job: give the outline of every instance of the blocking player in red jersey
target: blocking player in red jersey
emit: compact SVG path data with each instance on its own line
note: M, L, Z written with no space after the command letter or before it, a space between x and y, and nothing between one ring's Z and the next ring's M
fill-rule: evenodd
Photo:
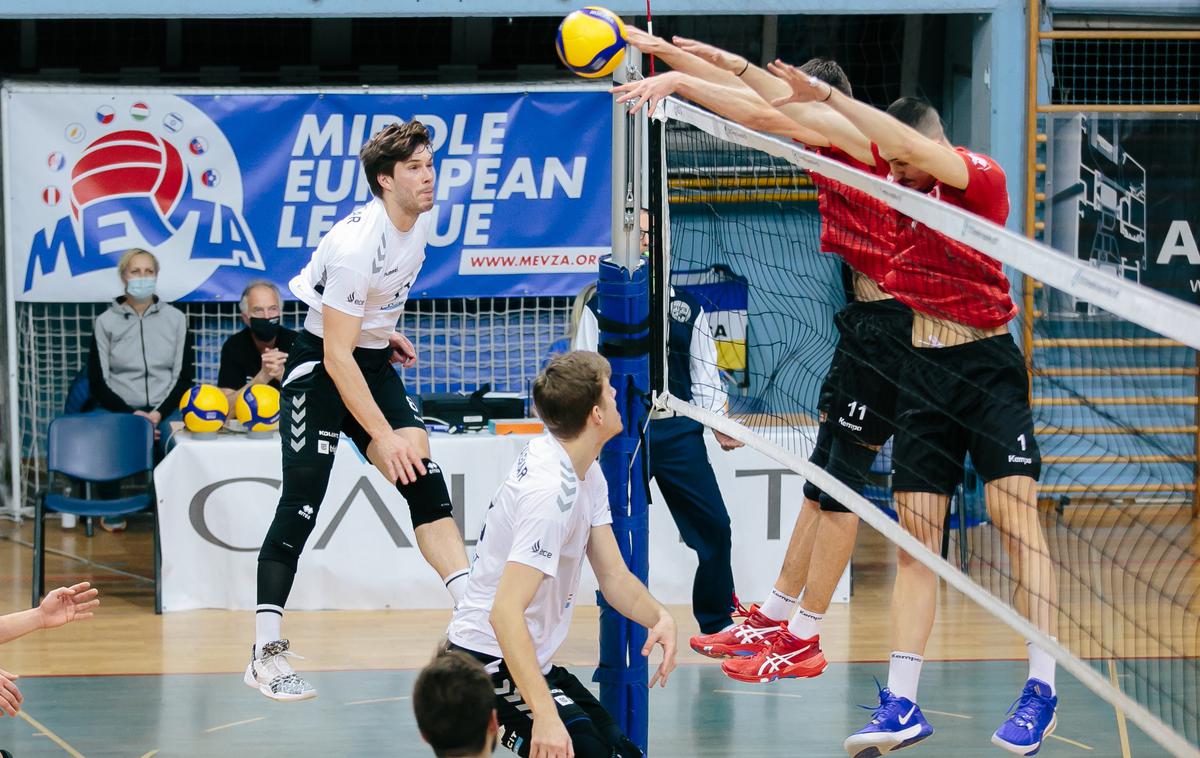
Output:
M907 356L912 316L911 308L885 294L879 285L890 270L894 216L887 206L860 192L815 172L822 226L821 250L841 256L855 271L855 299L834 317L840 340L822 389L819 410L822 417L812 461L860 492L880 446L892 435L899 372ZM826 667L819 643L820 625L854 547L859 518L811 484L805 484L806 501L796 522L782 569L763 606L751 608L744 621L720 632L691 638L691 647L704 655L730 658L721 665L726 674L743 682L768 682L779 678L816 676ZM654 106L664 97L675 92L750 128L787 136L854 168L886 176L889 166L871 152L871 143L843 117L821 104L791 104L777 110L765 98L789 94L787 85L742 58L702 43L677 38L678 47L635 28L627 28L629 43L668 62L676 71L616 88L620 101ZM849 96L851 83L833 60L813 59L802 68Z
M901 524L933 551L940 547L943 518L967 453L984 481L988 512L1002 536L1017 584L1013 605L1049 636L1055 635L1056 582L1036 502L1040 460L1027 393L1028 373L1007 324L1016 313L1002 263L902 216L897 232L896 255L883 283L889 292L915 309L912 336L914 358L903 373L896 439L894 487ZM779 101L824 102L847 118L873 142L873 153L889 161L892 180L1002 225L1008 217L1009 202L1004 171L989 157L948 143L936 110L919 99L901 98L885 113L847 97L829 85L777 61L769 69L789 84L794 93ZM877 756L922 740L933 732L915 704L920 669L936 611L937 578L927 567L901 551L892 601L893 646L888 683L872 722L845 741L850 755ZM993 735L992 743L1020 755L1033 755L1055 726L1054 658L1029 642L1029 680L1009 717Z

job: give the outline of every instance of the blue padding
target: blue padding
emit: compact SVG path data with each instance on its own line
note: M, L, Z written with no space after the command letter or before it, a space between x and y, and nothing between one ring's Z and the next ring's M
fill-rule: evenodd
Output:
M646 675L648 668L643 657L631 664L630 668L623 670L603 667L596 670L592 677L592 682L610 684L640 685L644 688L647 684Z
M46 510L83 516L121 516L149 509L153 503L148 492L133 496L108 500L90 500L49 493L45 498L44 505Z

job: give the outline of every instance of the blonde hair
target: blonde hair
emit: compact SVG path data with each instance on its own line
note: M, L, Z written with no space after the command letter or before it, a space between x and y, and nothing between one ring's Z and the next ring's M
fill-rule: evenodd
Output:
M131 248L122 254L117 265L118 273L122 280L126 280L128 270L134 257L138 255L147 255L153 262L155 272L156 276L160 269L160 265L156 256L152 253L144 249L138 248Z
M580 322L583 316L583 311L587 308L587 303L595 293L597 288L597 282L593 281L584 287L576 297L573 304L570 320L569 331L569 336L573 341L578 331Z

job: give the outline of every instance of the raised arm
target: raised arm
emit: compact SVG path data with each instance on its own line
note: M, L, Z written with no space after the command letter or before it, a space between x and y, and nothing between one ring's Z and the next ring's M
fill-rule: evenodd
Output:
M815 78L804 74L791 65L778 61L768 66L771 72L789 85L792 94L774 101L776 107L794 102L805 103L822 102L846 118L866 137L878 146L880 153L885 159L899 161L910 164L933 176L944 183L960 189L966 189L969 178L968 170L962 156L948 145L928 137L884 112L849 97Z
M643 583L632 574L624 562L610 525L591 527L587 551L588 559L597 578L600 591L607 602L620 614L647 628L649 634L641 654L648 657L655 644L663 647L663 659L649 683L650 688L659 682L663 687L675 665L676 645L676 626L673 618L662 604L655 600Z

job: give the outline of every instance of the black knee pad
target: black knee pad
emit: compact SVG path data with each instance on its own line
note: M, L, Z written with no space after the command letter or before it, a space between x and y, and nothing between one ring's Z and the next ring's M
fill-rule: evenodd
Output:
M314 528L318 511L327 489L331 468L301 465L295 465L284 469L281 495L274 518L268 530L259 554L259 561L275 561L296 570L299 557L309 536Z
M453 513L452 502L440 467L430 459L421 459L427 472L417 477L415 481L409 484L397 484L398 489L409 505L413 528L445 518L451 518Z
M847 485L857 493L861 493L867 484L867 474L879 451L846 439L836 439L832 447L829 461L825 468L827 472ZM849 512L849 510L826 493L822 493L819 500L821 510L833 512Z

